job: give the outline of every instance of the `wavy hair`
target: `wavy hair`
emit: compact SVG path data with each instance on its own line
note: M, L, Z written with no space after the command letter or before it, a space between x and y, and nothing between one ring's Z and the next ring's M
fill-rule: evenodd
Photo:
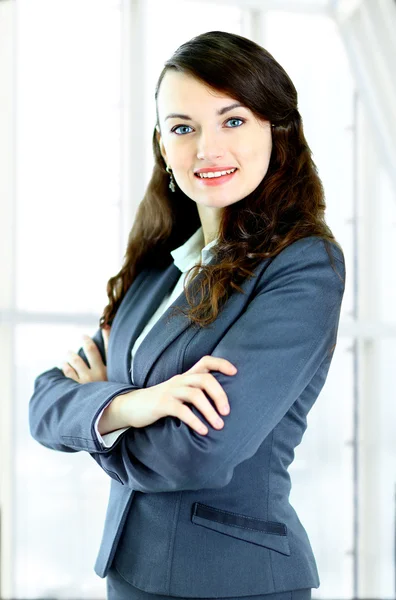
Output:
M245 279L254 275L254 268L264 259L273 258L289 245L305 236L318 236L323 238L333 269L334 263L329 242L335 243L342 250L324 220L325 207L324 190L303 131L302 119L297 107L297 90L286 72L267 50L245 37L222 31L212 31L201 34L180 46L165 64L157 83L155 93L156 106L161 82L166 72L171 69L193 76L210 87L241 102L257 117L272 122L272 150L267 172L255 190L241 200L222 209L217 242L212 248L216 264L204 265L198 264L190 269L188 285L183 285L189 307L182 312L194 323L203 328L214 321L230 294L235 290L243 292L240 286ZM139 205L129 236L122 269L107 282L108 303L100 319L100 327L111 325L117 310L127 290L140 271L146 268L164 268L172 262L171 251L185 242L201 225L196 204L175 183L176 192L169 191L169 175L157 141L156 130L159 126L158 109L152 140L154 163L153 171L144 196Z

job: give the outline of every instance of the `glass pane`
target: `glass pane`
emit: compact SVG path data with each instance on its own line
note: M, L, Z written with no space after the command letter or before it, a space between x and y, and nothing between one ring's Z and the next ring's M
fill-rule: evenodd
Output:
M366 349L368 358L362 375L364 388L360 406L360 483L359 493L360 515L360 560L359 569L361 588L365 593L365 598L394 598L396 568L395 555L396 478L396 441L395 430L396 416L395 387L396 339L379 339L368 343Z
M343 248L347 267L347 281L342 310L343 321L352 319L354 263L353 258L353 154L354 132L352 127L354 119L353 106L355 87L345 51L336 23L328 16L291 13L284 11L270 10L265 16L265 47L285 69L292 79L298 92L298 103L308 144L312 151L313 158L324 186L327 206L326 219L336 238Z
M321 583L320 588L313 592L314 597L327 599L342 598L349 598L353 597L352 576L352 558L350 553L353 546L353 459L351 442L353 438L353 364L352 339L343 338L338 341L325 385L321 393L308 416L308 427L301 445L296 450L296 458L290 470L293 483L290 499L307 531L317 562Z
M46 325L21 325L16 327L16 343L14 456L15 487L14 572L15 591L13 596L18 598L101 599L105 597L105 582L95 574L93 568L100 543L110 485L110 479L87 453L63 453L43 447L30 436L28 424L28 402L33 392L34 379L42 372L62 363L69 348L77 352L81 345L80 338L83 333L94 335L96 328Z
M378 262L379 278L381 282L381 289L377 292L379 296L379 307L381 320L394 326L396 323L396 270L395 266L396 250L396 194L388 174L383 167L378 170L378 197L372 199L378 205L379 225L379 230L381 233L378 237L379 245L378 254L379 258Z
M120 147L120 20L119 1L71 0L62 3L49 0L21 0L17 5L17 97L16 114L17 124L17 214L18 224L17 247L17 305L19 309L53 312L101 312L108 299L105 292L108 279L119 270L119 243Z

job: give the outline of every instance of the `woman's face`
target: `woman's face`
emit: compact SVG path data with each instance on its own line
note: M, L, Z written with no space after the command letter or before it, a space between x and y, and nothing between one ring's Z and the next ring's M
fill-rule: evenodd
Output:
M272 145L271 125L269 121L260 120L246 107L242 106L232 98L208 87L192 76L168 69L161 83L157 101L159 120L161 135L157 131L157 137L164 160L173 171L174 178L183 192L198 204L216 208L221 208L237 202L248 195L259 185L267 171L271 155ZM212 173L235 169L234 174L202 179L196 173L200 170L208 171ZM239 106L232 108L228 108L235 104Z

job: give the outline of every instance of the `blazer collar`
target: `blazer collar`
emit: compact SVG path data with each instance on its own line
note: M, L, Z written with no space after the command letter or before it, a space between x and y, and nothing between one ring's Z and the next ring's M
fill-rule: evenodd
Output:
M126 382L131 383L131 352L133 345L148 321L157 309L165 296L171 292L181 276L181 270L173 263L163 270L147 269L141 272L126 293L114 319L108 348L107 367L109 380ZM184 290L161 316L148 333L138 348L134 356L134 384L140 387L144 387L151 367L167 346L192 324L187 317L180 313L172 314L175 306L179 306L184 309L189 307ZM187 284L188 290L195 282ZM213 256L207 265L214 262ZM196 278L203 277L200 272Z
M139 336L150 318L158 308L165 296L173 290L181 275L181 271L174 262L164 269L146 269L141 272L129 288L120 305L113 323L109 344L107 362L109 380L132 383L130 368L131 364L131 351L134 343ZM140 388L145 387L152 367L167 347L189 327L193 325L187 316L179 312L173 314L175 306L185 309L189 307L184 289L175 300L161 316L148 333L138 348L134 356L134 385ZM249 293L241 299L240 294L233 294L227 301L228 313L235 303L240 307L247 302L255 282L248 281L242 283L242 288L246 288ZM199 272L194 281L186 284L187 290L196 285L203 276ZM265 259L255 274L258 275L269 262ZM206 264L214 264L216 257L212 256ZM222 314L217 318L221 320L227 318L227 314Z

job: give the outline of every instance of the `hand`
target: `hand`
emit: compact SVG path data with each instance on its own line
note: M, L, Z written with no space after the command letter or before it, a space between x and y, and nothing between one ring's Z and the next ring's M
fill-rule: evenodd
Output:
M103 362L98 348L95 342L89 336L84 335L83 349L88 360L90 367L88 367L83 359L76 353L70 350L68 351L67 362L62 363L62 370L65 376L72 379L77 382L82 384L90 382L103 381L107 381L107 368ZM105 350L106 362L107 364L107 353L108 343L111 327L102 330Z
M219 425L216 421L219 417L209 400L205 396L204 391L211 397L219 411L224 415L229 413L229 405L227 396L220 384L208 371L215 370L231 376L236 374L237 370L228 360L210 356L204 356L189 370L185 374L177 375L162 383L151 387L126 393L117 397L117 410L121 411L124 422L130 426L138 428L146 426L165 416L175 416L200 433L206 434L209 430L184 402L192 404L201 411L209 423L220 430L224 424L221 418Z

